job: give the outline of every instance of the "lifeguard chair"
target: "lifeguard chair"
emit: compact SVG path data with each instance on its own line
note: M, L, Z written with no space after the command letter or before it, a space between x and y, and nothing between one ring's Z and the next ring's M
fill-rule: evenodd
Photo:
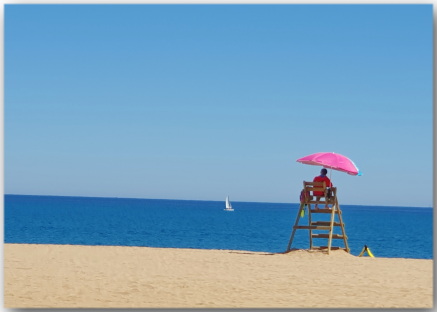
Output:
M350 252L345 231L345 225L342 219L342 212L338 203L337 196L337 187L327 188L325 182L308 182L304 181L300 208L297 214L296 220L288 244L287 251L291 250L294 237L297 230L309 230L309 250L327 250L328 254L331 250L342 249L349 253ZM308 225L299 225L299 222L303 216L305 205L308 209ZM327 246L314 246L314 239L328 239ZM332 239L343 239L344 247L332 246ZM316 216L321 216L330 214L330 220L316 220ZM341 234L334 234L334 227L339 227ZM314 192L324 195L318 196L314 196Z

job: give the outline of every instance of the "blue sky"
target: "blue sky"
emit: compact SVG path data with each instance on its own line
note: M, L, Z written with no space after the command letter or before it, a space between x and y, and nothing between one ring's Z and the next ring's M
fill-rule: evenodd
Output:
M296 159L315 152L332 151L351 157L364 174L358 177L334 171L331 178L338 189L340 204L418 206L432 206L433 153L433 70L432 5L290 5L5 5L5 100L4 104L5 142L5 194L26 194L216 200L223 200L228 194L233 201L298 202L302 180L311 180L322 168L297 163Z

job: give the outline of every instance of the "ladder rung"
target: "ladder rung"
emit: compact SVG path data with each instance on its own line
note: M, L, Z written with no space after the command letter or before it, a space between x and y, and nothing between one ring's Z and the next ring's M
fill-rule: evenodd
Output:
M322 246L316 247L318 246L313 246L312 249L317 249L319 250L328 249L328 246ZM336 246L331 246L331 250L337 250L341 249L346 251L346 248L344 248Z
M313 200L311 200L307 203L314 204L325 204L329 202L322 200L317 201Z
M311 222L311 225L320 226L330 226L330 221L314 221L316 222ZM341 226L341 223L339 222L335 222L334 221L333 226ZM344 226L344 223L343 224Z
M320 209L311 209L311 213L332 213L332 209L322 209L318 208ZM341 214L341 211L336 209L334 213Z
M324 200L316 201L312 200L307 202L309 204L320 204L324 205L327 204L331 205L335 204L334 202L330 201L322 201Z
M328 226L312 225L308 226L294 226L295 229L303 229L320 230L330 230L331 228L332 227Z
M312 234L312 237L315 238L329 238L329 234L325 234L319 233L317 234ZM344 237L343 235L339 234L332 234L332 239L343 239Z

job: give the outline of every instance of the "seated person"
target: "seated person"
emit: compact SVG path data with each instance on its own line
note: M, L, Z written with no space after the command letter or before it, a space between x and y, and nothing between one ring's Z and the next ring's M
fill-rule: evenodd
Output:
M327 174L327 170L328 169L324 168L322 169L321 170L320 175L315 177L313 180L313 182L325 182L326 187L332 187L332 184L330 180L326 175ZM320 197L324 196L324 192L320 191L313 191L313 195L316 196L316 201L320 201ZM318 208L317 204L316 203L315 208ZM325 208L328 208L328 205L325 205Z

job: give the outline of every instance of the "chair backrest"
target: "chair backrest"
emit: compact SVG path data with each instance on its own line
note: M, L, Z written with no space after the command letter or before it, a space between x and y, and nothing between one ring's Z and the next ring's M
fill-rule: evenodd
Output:
M326 189L326 185L325 181L319 182L309 182L303 181L304 191L307 192L315 192L313 191L319 192L323 192L325 195ZM312 195L313 195L313 193L309 193Z
M304 181L303 183L304 189L303 188L304 193L309 195L311 197L311 196L315 196L313 192L319 192L319 194L324 194L322 195L316 195L320 197L325 197L327 202L334 202L336 197L336 187L332 187L328 188L327 189L326 184L324 181L320 182L308 182ZM308 199L306 200L311 200L311 198L306 198Z

